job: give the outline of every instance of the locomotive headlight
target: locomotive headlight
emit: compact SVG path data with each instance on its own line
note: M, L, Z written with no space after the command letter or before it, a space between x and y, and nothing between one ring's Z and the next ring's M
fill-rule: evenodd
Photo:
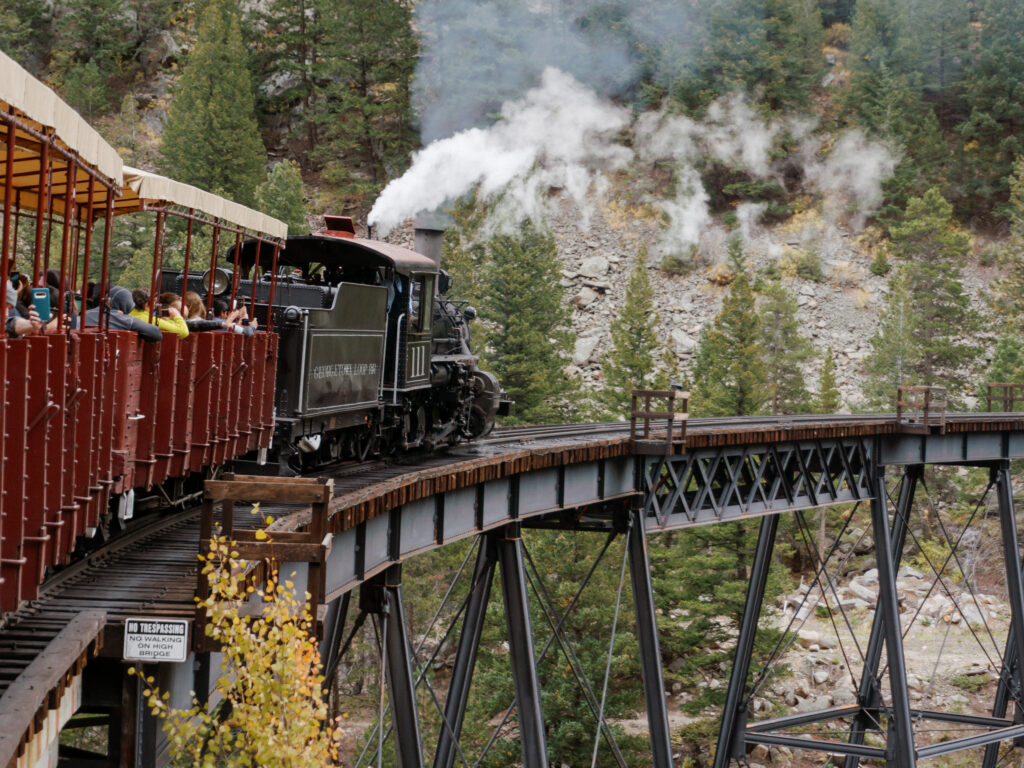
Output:
M475 308L471 305L467 305L463 310L463 314L466 319L471 321L477 317L477 312Z
M212 279L212 293L215 295L220 295L226 292L230 287L232 280L232 273L222 268L217 268L213 270ZM207 270L202 277L202 285L205 291L211 292L211 271Z
M284 319L289 322L296 323L299 321L302 315L302 311L300 308L293 306L288 306L283 313Z

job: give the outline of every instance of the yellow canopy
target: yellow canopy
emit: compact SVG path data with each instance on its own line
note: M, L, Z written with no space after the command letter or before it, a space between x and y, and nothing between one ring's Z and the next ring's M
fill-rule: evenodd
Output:
M40 180L42 143L39 134L50 134L56 147L76 155L79 160L89 165L109 185L121 185L123 164L119 155L88 123L49 88L31 75L4 53L0 52L0 109L6 112L13 110L15 118L24 125L16 130L16 149L13 158L7 158L8 125L0 123L0 202L5 192L3 182L9 162L13 163L14 189L20 192L15 199L21 209L36 210L38 206L37 194ZM57 151L51 151L51 173L49 183L55 212L63 215L64 201L68 193L68 159ZM85 203L89 182L89 172L79 165L73 181L79 208ZM95 184L94 206L101 212L106 201L106 190L102 184Z

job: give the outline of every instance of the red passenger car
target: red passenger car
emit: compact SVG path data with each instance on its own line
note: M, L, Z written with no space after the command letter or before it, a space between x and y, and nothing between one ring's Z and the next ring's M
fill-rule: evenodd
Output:
M202 255L215 267L218 250L247 237L279 247L287 235L285 224L219 197L159 176L124 168L115 150L48 88L0 52L0 193L3 203L0 270L5 287L25 274L29 289L45 289L48 270L58 299L48 328L14 312L0 343L0 378L4 386L0 414L0 614L34 598L49 569L65 564L84 541L131 515L135 488L156 488L168 499L182 498L189 479L239 455L268 445L273 427L273 382L277 353L277 336L266 329L250 336L213 332L180 338L166 332L158 343L144 341L133 331L110 328L108 252L114 216L148 211L156 219L151 286L154 290L167 249L169 221L180 218L185 259L199 261L193 250L195 227L210 228L211 253ZM100 305L87 320L88 287L98 281Z

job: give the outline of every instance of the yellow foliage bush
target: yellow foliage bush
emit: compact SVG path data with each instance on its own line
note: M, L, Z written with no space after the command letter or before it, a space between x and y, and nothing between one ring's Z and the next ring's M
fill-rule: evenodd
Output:
M292 581L281 582L275 569L263 590L256 590L244 581L245 563L225 536L214 536L205 556L199 556L210 585L210 597L196 602L207 614L206 635L221 644L224 656L216 688L224 699L213 712L195 698L189 709L175 709L169 706L169 692L159 692L152 677L146 678L145 696L152 713L161 718L177 763L208 768L231 768L256 765L267 768L300 768L330 764L337 756L337 728L327 722L327 707L322 695L323 676L306 593L302 603L296 598ZM252 618L240 614L241 605L254 593L261 600L262 612Z

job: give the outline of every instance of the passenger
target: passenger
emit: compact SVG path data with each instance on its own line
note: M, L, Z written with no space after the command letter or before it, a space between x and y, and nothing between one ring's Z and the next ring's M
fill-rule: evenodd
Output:
M28 308L32 303L32 296L28 276L24 274L19 274L18 279L17 293L18 305L18 310L22 317L28 317Z
M114 330L128 330L135 331L142 338L148 341L159 341L163 338L159 328L143 320L133 317L129 314L134 308L134 303L131 292L127 289L119 286L115 286L110 289L108 301L109 327ZM86 312L86 325L101 326L101 314L104 310L101 302L100 305Z
M199 295L191 290L185 294L185 309L184 313L189 331L193 333L220 330L226 329L227 325L223 319L206 319L206 309Z
M258 321L254 318L250 320L244 304L229 313L229 304L222 299L216 299L213 304L215 318L223 320L225 324L225 329L229 330L247 337L254 335L258 328Z
M52 312L56 314L58 305L58 298L60 294L60 274L57 270L49 269L46 274L46 283L50 293L50 304ZM75 317L80 309L77 305L75 294L72 290L68 290L69 286L66 285L64 301L64 314L69 317Z
M152 310L153 322L161 331L172 333L181 338L185 338L190 334L185 320L180 311L180 302L176 294L166 294L172 299L169 304L160 304ZM134 308L129 314L133 317L148 323L151 312L149 292L141 289L131 292ZM177 300L177 307L173 304Z
M8 336L15 338L28 335L35 335L43 332L43 324L33 309L29 308L27 317L22 317L17 309L18 299L17 292L9 282L6 284L5 321L5 330Z

